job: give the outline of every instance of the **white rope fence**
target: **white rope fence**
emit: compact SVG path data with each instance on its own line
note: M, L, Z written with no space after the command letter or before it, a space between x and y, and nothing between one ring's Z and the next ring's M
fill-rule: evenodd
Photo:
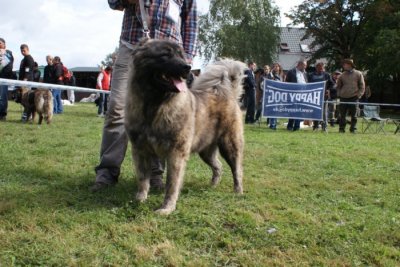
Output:
M342 104L362 105L373 106L381 106L396 107L400 107L400 104L396 104L380 103L361 102L341 102L338 100L334 100L332 101L325 101L325 103Z
M79 92L101 93L108 94L110 93L110 91L100 90L88 88L72 86L61 85L55 84L40 83L36 82L26 81L13 80L5 79L0 78L0 85L4 85L18 87L25 87L32 88L32 87L40 89L57 89L69 91L67 90L73 90Z

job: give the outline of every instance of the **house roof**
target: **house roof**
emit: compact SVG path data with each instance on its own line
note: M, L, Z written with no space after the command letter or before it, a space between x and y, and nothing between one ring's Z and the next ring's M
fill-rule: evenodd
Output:
M100 70L100 68L98 67L76 67L68 69L74 72L99 72Z
M312 37L302 40L306 32L306 28L281 27L280 41L280 45L278 49L278 61L282 67L286 71L295 67L297 62L304 57L306 59L310 57L312 51L309 47L313 41Z

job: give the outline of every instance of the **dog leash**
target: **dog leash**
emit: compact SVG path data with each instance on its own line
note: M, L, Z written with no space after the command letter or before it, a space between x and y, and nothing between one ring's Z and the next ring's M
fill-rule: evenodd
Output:
M148 25L148 21L149 17L147 12L146 11L144 3L144 0L139 0L140 10L142 22L144 38L145 37L149 39L150 39L150 31Z

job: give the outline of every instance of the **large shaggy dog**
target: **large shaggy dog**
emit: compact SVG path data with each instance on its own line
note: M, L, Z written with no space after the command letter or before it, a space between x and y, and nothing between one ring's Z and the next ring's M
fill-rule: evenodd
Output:
M39 118L38 123L40 125L44 118L48 125L50 124L52 119L53 113L53 99L52 94L49 90L43 89L30 90L26 88L19 88L15 90L15 102L20 103L24 108L24 113L26 113L28 118L32 115L32 121L33 123L37 112L39 114Z
M218 158L218 150L229 165L233 175L235 193L243 194L242 180L243 172L242 167L243 149L244 145L242 115L238 103L238 98L243 90L241 85L245 66L243 63L230 60L224 60L216 63L208 68L200 77L196 79L191 89L187 89L185 81L190 69L184 58L182 49L176 44L168 41L150 40L139 46L134 55L133 66L128 88L128 93L125 117L125 126L132 145L132 153L139 182L138 192L136 198L140 201L145 201L148 195L152 159L156 157L166 161L167 171L166 193L163 205L156 211L161 214L168 214L175 210L178 197L182 184L186 163L191 153L197 153L212 169L212 184L215 185L219 182L221 174L221 164Z

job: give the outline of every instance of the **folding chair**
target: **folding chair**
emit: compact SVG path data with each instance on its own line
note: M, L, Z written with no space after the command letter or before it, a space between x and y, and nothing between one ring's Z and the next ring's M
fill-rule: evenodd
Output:
M364 115L362 118L362 132L365 133L368 131L373 133L377 133L381 132L385 133L384 128L384 127L388 120L389 119L381 118L379 114L380 110L380 106L372 106L364 105Z

